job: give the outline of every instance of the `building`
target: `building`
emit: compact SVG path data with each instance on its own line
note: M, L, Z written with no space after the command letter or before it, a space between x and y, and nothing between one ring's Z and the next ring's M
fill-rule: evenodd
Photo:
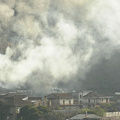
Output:
M50 105L50 101L47 101L49 100L45 97L47 96L43 97L28 97L27 101L31 102L32 104L33 105L37 107L40 106L49 107Z
M26 98L26 95L18 94L17 94L13 93L15 94L11 93L13 94L8 94L0 95L0 101L10 106L9 116L8 114L8 116L9 120L16 120L16 117L19 112L20 112L20 108L27 105L30 105L31 103L22 99Z
M116 92L114 96L114 100L116 103L120 103L120 92Z
M60 88L55 87L55 88L50 89L48 92L49 94L54 93L64 93L64 91Z
M61 107L65 108L66 107L70 107L74 105L74 100L72 94L73 93L53 93L49 95L48 94L47 98L49 102L49 107L52 106L57 107Z
M16 94L17 93L23 94L28 96L32 96L33 92L34 91L30 90L24 88L20 88L16 90Z
M87 108L92 108L99 104L104 103L109 103L110 102L110 98L112 97L108 96L105 96L101 94L95 92L87 91L84 92L84 91L80 92L78 94L78 101L80 106L81 104L81 107L85 108L89 107Z
M106 112L105 115L102 120L120 120L120 112Z
M65 120L102 120L102 118L101 117L94 114L79 114L77 115L72 117L68 119Z
M41 106L42 104L42 97L28 97L28 101L30 101L33 105L37 107L37 106Z

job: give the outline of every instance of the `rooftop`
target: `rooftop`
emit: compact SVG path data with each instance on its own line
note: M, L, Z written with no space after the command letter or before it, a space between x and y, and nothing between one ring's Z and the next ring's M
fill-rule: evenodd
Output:
M91 119L100 119L101 117L94 114L86 114L88 115L84 114L79 114L75 116L68 119L69 120L81 120L86 118Z
M68 99L73 98L72 93L53 93L47 96L48 100L50 98L60 98L64 99L68 98L70 98Z
M42 100L42 97L28 97L28 100Z
M82 97L87 98L102 98L107 97L108 99L108 96L105 96L101 94L94 92L90 92L84 96Z

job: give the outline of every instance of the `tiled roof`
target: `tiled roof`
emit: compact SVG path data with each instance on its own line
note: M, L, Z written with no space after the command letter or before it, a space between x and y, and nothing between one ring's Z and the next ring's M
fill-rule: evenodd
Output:
M100 98L107 97L103 95L98 93L92 92L90 92L86 95L82 97L87 98Z
M27 95L25 95L18 93L7 93L9 94L0 95L0 97L7 97L5 98L9 97L13 97L14 95L14 97L23 98L27 97Z
M75 116L68 119L69 120L81 120L86 118L89 119L100 119L102 118L94 114L86 114L88 115L84 114L79 114Z
M17 106L22 107L26 105L31 104L29 101L25 101L21 99L17 98L14 100L14 106Z
M7 96L3 96L1 99L0 97L0 101L4 102L9 105L12 106L17 106L21 107L26 105L31 104L30 102L22 100L22 98L25 96L23 95L24 96L20 95L21 96L17 95L8 95Z
M28 100L42 100L42 97L28 97Z
M48 100L50 98L58 98L65 99L70 98L68 99L73 98L72 93L53 93L47 96Z

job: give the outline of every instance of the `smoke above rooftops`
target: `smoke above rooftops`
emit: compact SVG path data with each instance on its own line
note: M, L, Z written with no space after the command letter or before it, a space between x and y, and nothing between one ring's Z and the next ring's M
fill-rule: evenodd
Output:
M103 0L105 1L97 0L41 0L0 0L0 86L7 88L12 88L17 86L21 84L32 89L36 92L40 93L44 93L53 87L57 86L65 88L69 90L72 88L81 89L102 89L102 85L105 89L107 84L107 91L112 87L108 84L114 83L113 89L110 89L116 91L116 83L118 86L119 80L119 74L120 68L118 67L120 62L119 58L120 40L119 27L120 29L120 7L119 9L120 1L118 0ZM112 82L115 78L117 80Z

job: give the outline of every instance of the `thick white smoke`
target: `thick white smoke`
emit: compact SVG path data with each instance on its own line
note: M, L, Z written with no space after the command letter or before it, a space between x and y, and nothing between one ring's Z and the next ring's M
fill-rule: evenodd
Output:
M1 52L0 57L0 80L1 86L8 87L14 87L21 83L22 84L28 84L35 90L39 92L45 91L50 88L51 88L61 81L68 81L75 78L79 71L79 77L84 78L87 71L88 72L92 65L97 63L102 57L109 59L114 52L114 50L119 48L120 42L119 38L120 38L119 30L120 22L120 7L119 9L120 1L118 0L79 0L33 0L0 0L0 41L1 43L0 48ZM5 54L1 53L5 50Z

